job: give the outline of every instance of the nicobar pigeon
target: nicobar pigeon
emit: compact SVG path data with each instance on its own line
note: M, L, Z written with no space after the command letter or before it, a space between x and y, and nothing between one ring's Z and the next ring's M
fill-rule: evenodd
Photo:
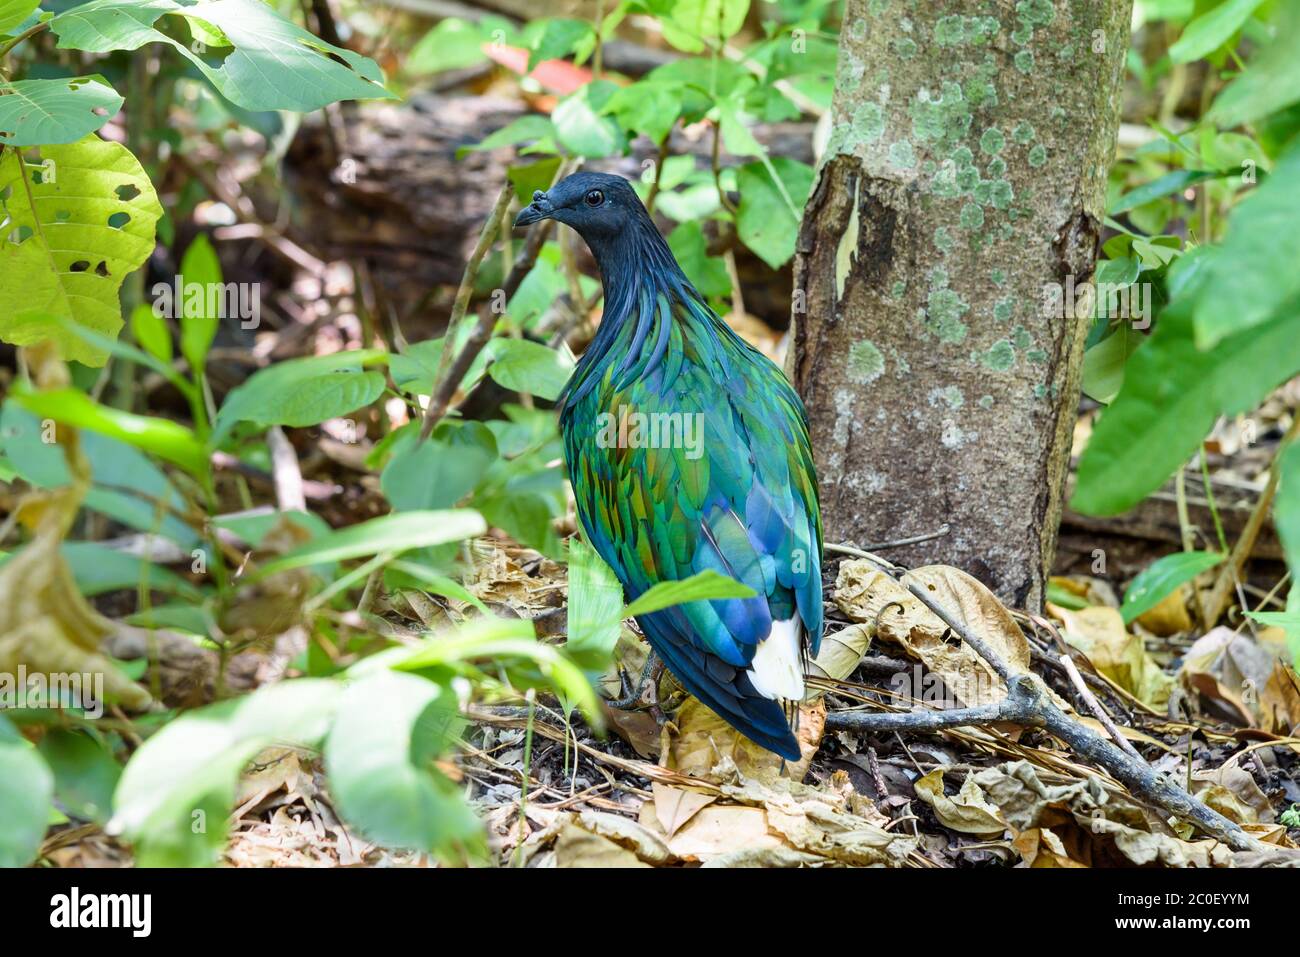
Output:
M747 737L789 760L801 757L790 715L804 692L805 659L816 654L824 628L820 568L822 537L816 476L803 404L781 370L732 331L688 279L628 181L616 176L580 171L535 196L516 218L516 227L550 218L572 227L588 244L602 274L605 307L599 329L560 398L562 432L578 516L587 539L620 580L629 602L659 582L680 580L710 569L747 584L756 598L691 602L641 616L637 621L651 646L681 685Z

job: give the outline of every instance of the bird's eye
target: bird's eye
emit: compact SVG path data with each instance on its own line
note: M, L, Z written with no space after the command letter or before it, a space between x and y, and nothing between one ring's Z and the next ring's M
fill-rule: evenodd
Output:
M597 207L603 204L604 200L603 192L599 190L593 189L586 194L584 198L585 203L591 207Z

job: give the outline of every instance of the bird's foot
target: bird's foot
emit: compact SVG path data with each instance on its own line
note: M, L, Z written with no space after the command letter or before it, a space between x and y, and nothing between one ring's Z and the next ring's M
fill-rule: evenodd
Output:
M619 673L622 696L607 702L609 707L620 710L635 710L640 706L650 709L662 725L662 713L659 709L658 692L659 683L664 670L664 663L652 649L639 678L634 685L626 671L620 668Z

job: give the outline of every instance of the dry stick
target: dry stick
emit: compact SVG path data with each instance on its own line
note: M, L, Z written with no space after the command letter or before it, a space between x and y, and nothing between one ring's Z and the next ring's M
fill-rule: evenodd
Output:
M1087 686L1075 663L1069 654L1060 654L1059 660L1080 697L1088 708L1107 730L1117 745L1137 761L1147 763L1142 756L1125 737L1115 723L1110 715Z
M482 259L492 240L481 235L475 255L467 266L447 333L435 389L431 396L420 435L421 442L427 438L447 411L460 382L477 356L491 338L497 316L489 309L481 309L475 326L465 344L449 367L443 368L450 354L449 348L454 345L455 328L463 318L468 304L467 287L471 287ZM527 235L523 246L502 286L503 297L508 301L533 267L549 234L554 221L547 219L534 224ZM556 175L557 182L574 171L582 160L569 160L561 165ZM497 205L484 228L485 235L494 218L504 219L504 212L497 214L502 201L499 196ZM507 209L511 187L508 183L503 189ZM465 293L464 307L461 303L461 293Z
M420 442L427 438L445 411L459 378L451 376L453 350L460 337L460 329L465 317L480 266L503 224L513 195L513 185L507 182L502 188L492 209L489 214L467 264L458 288L444 338L437 372L434 378L436 386L427 409L420 435Z
M1300 434L1300 409L1293 414L1293 420L1274 454L1267 483L1253 509L1212 589L1207 605L1206 628L1212 627L1223 613L1230 594L1266 520L1279 482L1278 454Z
M883 559L870 559L880 570L894 577L984 660L1007 684L1008 696L997 704L961 709L903 714L838 713L827 716L826 729L866 732L909 730L923 731L1004 721L1043 729L1067 744L1081 758L1102 768L1138 796L1187 821L1236 850L1260 850L1260 844L1237 825L1157 774L1145 761L1136 760L1102 736L1065 716L1029 676L1013 673L992 647L939 604L921 587L895 574L900 570Z

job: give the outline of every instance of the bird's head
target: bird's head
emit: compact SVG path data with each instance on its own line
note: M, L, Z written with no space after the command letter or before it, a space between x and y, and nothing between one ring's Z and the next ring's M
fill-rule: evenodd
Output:
M522 210L515 221L516 228L550 218L570 226L595 250L601 245L628 235L634 228L646 225L653 226L643 205L627 180L619 176L585 171L572 174L547 191L534 191L532 203Z

